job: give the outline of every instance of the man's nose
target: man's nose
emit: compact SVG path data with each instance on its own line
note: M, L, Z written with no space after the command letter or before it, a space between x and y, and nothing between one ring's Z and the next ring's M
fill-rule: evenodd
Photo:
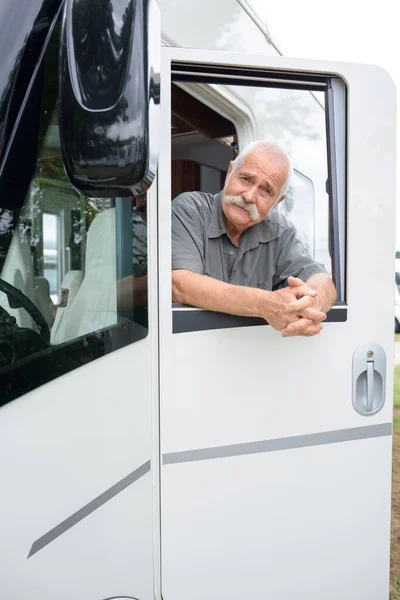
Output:
M256 203L257 186L253 185L255 186L248 187L242 195L242 196L246 203Z

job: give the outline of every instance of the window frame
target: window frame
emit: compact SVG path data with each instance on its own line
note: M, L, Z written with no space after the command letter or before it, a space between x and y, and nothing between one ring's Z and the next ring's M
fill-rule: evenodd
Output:
M331 250L332 272L335 276L337 291L337 302L328 313L326 322L347 322L347 303L346 288L347 266L346 262L347 240L346 214L347 210L347 83L338 73L311 71L294 71L292 66L287 69L245 65L242 61L250 61L250 57L229 54L229 61L223 63L215 61L206 62L203 57L208 54L218 55L222 53L167 48L170 82L183 86L187 83L196 84L200 90L207 84L216 92L223 84L236 85L244 85L285 88L289 89L325 92L327 157L328 161L328 175L327 190L329 201L329 211L332 216L333 226ZM172 333L262 325L269 325L264 320L212 312L202 309L172 304ZM222 113L216 102L210 103L209 98L206 105L228 118L240 129L240 125L230 114ZM228 56L224 52L224 62ZM202 97L197 98L204 102Z

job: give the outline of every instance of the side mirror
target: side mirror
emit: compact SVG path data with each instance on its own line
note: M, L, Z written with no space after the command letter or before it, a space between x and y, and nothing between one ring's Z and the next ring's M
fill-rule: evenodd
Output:
M59 93L59 121L61 145L67 174L73 185L85 194L94 197L115 197L139 195L148 189L155 176L158 159L158 140L160 89L160 51L161 41L159 9L153 0L66 0L60 44Z

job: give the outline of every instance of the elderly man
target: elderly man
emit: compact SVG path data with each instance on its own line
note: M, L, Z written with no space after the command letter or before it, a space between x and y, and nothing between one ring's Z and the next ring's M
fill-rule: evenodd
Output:
M173 301L210 310L238 315L262 317L284 336L311 336L320 332L327 312L336 300L335 287L322 265L313 261L297 237L294 226L281 214L273 209L284 200L292 169L289 158L278 146L266 142L254 142L230 163L223 191L215 195L199 192L183 193L172 201L172 285Z

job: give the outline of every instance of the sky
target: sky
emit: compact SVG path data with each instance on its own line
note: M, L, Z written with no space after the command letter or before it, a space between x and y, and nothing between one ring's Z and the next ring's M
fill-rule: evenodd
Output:
M266 23L272 37L286 56L291 57L364 63L377 65L389 72L397 87L398 100L397 145L399 149L400 131L400 61L398 57L400 52L398 9L398 0L381 0L377 2L354 0L336 0L330 3L319 0L247 0ZM397 151L397 174L398 182L396 228L396 248L400 251L400 149Z

